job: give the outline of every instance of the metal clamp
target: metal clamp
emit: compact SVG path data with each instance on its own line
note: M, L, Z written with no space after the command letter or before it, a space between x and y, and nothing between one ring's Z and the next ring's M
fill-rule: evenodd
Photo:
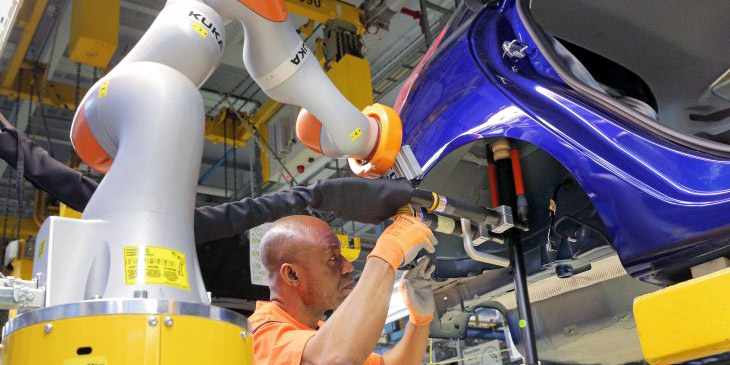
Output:
M511 41L507 41L503 42L502 47L503 51L504 51L503 55L509 56L511 58L523 59L526 55L526 51L530 45L522 41L518 40L513 40Z
M504 239L500 237L495 235L491 230L490 232L490 226L487 224L480 224L478 228L478 236L473 239L473 245L478 246L484 243L489 242L500 244L504 244Z
M500 217L498 222L490 225L489 230L494 233L501 234L505 232L515 226L513 218L512 211L511 207L506 205L502 205L492 209L495 212L499 213Z
M44 306L45 290L42 288L38 288L36 279L31 281L18 279L11 276L4 278L0 278L0 310L6 310L20 308L24 309L29 308L39 308Z
M408 180L412 180L419 177L424 173L420 165L416 159L409 145L403 145L400 151L396 157L396 161L390 171L398 177L403 177Z

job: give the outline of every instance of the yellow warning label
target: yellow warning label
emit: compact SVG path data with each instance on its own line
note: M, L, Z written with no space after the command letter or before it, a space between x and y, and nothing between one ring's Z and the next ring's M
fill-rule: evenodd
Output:
M169 248L149 246L132 246L130 247L124 247L124 259L125 281L127 285L137 285L141 284L154 285L164 285L176 287L189 291L189 285L185 255L181 252ZM144 271L144 276L140 275L140 271Z
M208 32L208 30L206 29L201 25L197 23L193 23L192 25L192 29L197 32L200 36L204 38L207 36Z
M40 259L44 252L45 251L46 241L45 239L42 239L39 245L38 253L37 254L37 258Z
M103 98L106 96L108 89L109 82L108 80L101 83L98 95L99 98Z
M352 141L354 141L359 138L362 134L362 130L360 128L356 128L350 133L350 137Z
M63 362L63 365L107 365L109 360L104 356L95 356L87 357L89 356L84 356L80 358L68 359Z

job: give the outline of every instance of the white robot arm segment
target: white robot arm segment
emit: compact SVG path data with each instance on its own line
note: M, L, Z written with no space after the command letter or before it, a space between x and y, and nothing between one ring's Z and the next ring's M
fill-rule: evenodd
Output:
M322 70L319 63L304 43L288 20L273 21L252 10L249 6L251 1L223 0L205 0L207 4L224 14L224 18L239 21L244 28L245 36L243 59L250 74L267 95L273 99L283 103L298 105L311 112L322 125L319 140L319 152L334 158L348 157L365 160L371 157L378 144L379 132L378 122L366 116L349 102L336 88Z

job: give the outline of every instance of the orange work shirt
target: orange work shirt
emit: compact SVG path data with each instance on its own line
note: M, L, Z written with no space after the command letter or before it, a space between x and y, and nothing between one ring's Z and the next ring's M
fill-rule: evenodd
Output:
M307 342L316 334L316 330L301 323L292 317L274 302L257 301L255 311L249 319L253 335L254 363L272 365L277 364L286 365L301 364L302 355ZM364 365L382 365L382 356L373 353L366 360ZM323 322L319 321L318 327L322 326Z

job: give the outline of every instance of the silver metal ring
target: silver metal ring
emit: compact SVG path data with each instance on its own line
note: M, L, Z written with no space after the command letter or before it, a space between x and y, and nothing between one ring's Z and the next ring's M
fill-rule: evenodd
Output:
M232 324L249 331L248 321L245 316L231 310L219 307L197 303L149 299L100 299L59 305L31 310L12 319L3 327L2 334L3 339L15 331L35 324L70 318L104 315L132 314L153 315L177 315L207 318Z

